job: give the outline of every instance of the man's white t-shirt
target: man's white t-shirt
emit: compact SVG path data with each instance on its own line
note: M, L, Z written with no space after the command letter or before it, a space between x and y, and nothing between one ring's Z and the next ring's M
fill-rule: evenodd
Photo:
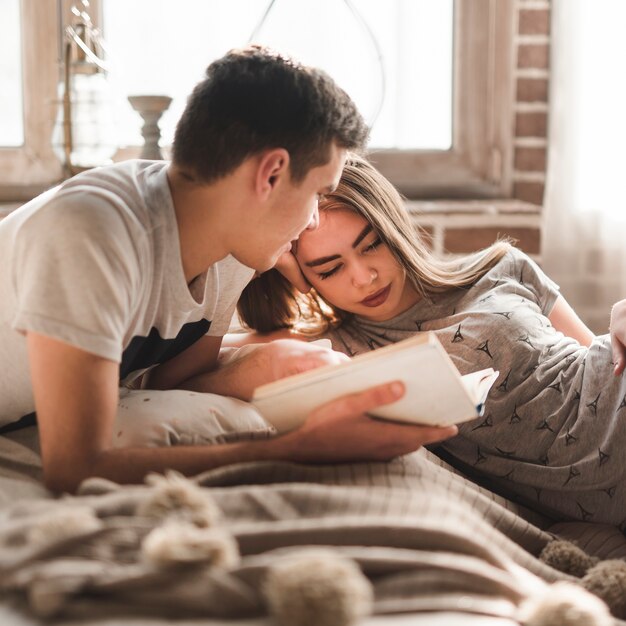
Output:
M120 381L129 380L154 365L176 356L204 335L221 336L227 331L240 294L254 272L228 255L187 286L182 266L177 224L166 174L166 163L136 160L88 171L47 192L0 221L0 426L16 421L34 410L24 331L33 331L120 363Z

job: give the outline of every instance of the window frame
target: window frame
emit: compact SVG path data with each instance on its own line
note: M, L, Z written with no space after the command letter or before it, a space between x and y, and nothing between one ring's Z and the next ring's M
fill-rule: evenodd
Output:
M512 197L515 78L514 74L515 30L516 11L515 3L496 0L454 0L453 109L452 148L448 150L375 150L368 155L385 176L408 198L479 198Z
M514 74L515 28L516 11L515 3L496 0L454 0L453 125L453 147L449 150L374 150L368 156L407 198L512 198L515 78ZM51 140L57 106L57 87L60 74L60 11L68 17L71 0L21 0L24 107L24 145L16 148L0 148L0 201L24 201L63 179L63 166L52 150ZM100 5L98 0L91 0L92 18L98 24ZM129 147L124 156L139 151Z
M0 199L6 201L23 201L31 198L62 178L62 165L52 150L51 139L55 120L58 76L58 43L59 20L55 0L20 0L22 72L23 78L23 100L24 144L17 147L0 147Z

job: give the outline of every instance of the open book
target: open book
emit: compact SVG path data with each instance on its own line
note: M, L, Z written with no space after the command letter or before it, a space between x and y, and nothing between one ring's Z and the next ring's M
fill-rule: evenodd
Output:
M281 433L298 427L313 409L341 396L365 390L370 387L397 380L403 381L406 390L404 396L392 404L381 406L369 413L376 417L431 426L445 426L473 419L481 415L487 395L499 373L490 368L461 376L434 333L422 333L413 337L355 357L348 362L326 366L289 377L259 387L254 391L252 402L266 420Z

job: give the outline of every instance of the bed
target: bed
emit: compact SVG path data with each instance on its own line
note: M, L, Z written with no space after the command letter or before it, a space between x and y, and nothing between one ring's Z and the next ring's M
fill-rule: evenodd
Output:
M3 625L36 625L52 619L57 623L158 625L168 623L188 626L306 624L418 625L502 626L522 623L537 606L558 596L559 584L577 582L575 575L556 570L537 556L558 537L574 540L593 559L626 559L626 538L617 528L578 522L556 523L475 484L425 449L390 462L318 466L271 462L241 464L213 470L188 480L176 475L150 477L144 485L120 486L100 478L84 482L78 496L55 498L42 486L36 427L29 427L0 438L0 621ZM248 405L209 407L206 393L124 391L121 399L118 426L126 425L131 414L137 418L133 428L123 432L118 445L134 441L133 437L149 437L148 446L272 436ZM318 585L327 591L312 617L293 618L303 607L295 602L301 589ZM340 613L329 611L330 599L342 603ZM206 431L206 414L212 414L211 429ZM337 591L337 581L349 583Z

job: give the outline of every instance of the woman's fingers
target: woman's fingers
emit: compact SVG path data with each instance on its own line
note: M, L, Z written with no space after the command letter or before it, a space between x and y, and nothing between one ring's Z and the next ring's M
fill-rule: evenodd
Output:
M307 293L312 288L302 273L298 263L291 251L288 251L280 256L275 266L276 269L293 285L302 293Z

